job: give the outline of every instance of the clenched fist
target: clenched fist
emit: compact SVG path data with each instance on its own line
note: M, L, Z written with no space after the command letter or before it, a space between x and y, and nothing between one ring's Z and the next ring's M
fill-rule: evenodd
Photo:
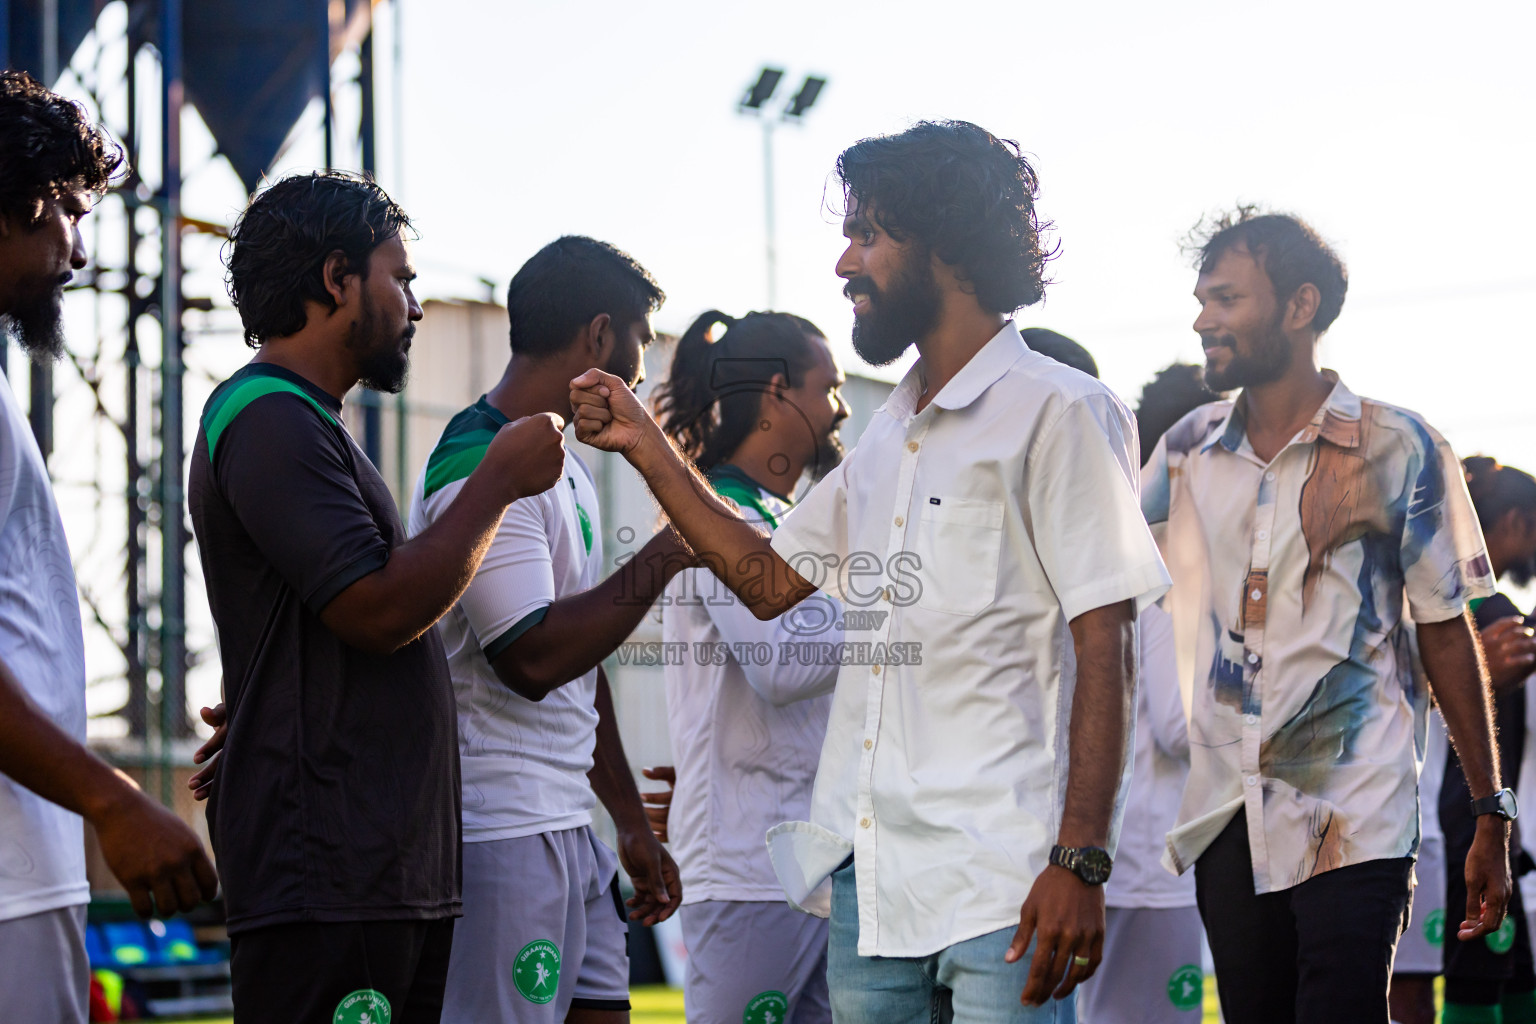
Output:
M558 482L564 469L564 421L553 413L538 413L504 425L490 442L481 465L489 469L506 487L504 497L507 503L543 492Z
M571 381L571 397L577 439L602 450L628 454L637 447L649 431L657 429L654 421L641 402L619 377L594 368Z

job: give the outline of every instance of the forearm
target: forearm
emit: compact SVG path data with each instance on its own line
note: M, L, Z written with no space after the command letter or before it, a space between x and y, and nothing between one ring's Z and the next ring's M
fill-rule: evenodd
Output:
M738 664L748 684L761 698L778 707L832 693L841 667L824 658L810 657L772 658L769 664L761 665L754 658L738 659ZM716 604L705 599L704 608L722 641L733 649L742 644L754 645L763 644L777 654L784 644L801 644L807 637L788 628L784 616L763 622L738 603ZM833 611L827 624L814 638L817 644L829 644L835 647L844 641L844 631L840 626L842 605L829 599Z
M61 729L30 700L8 666L0 660L0 772L44 799L95 821L115 802L138 793L132 782L91 753L84 745Z
M588 776L594 792L614 821L619 831L649 831L648 820L624 750L616 719L609 682L605 672L599 668L597 680L595 704L598 717L593 767Z
M1438 623L1418 624L1417 629L1421 657L1434 698L1439 706L1473 798L1489 796L1500 788L1500 768L1493 736L1491 692L1474 626L1469 613Z
M595 667L629 637L673 576L690 565L690 558L670 530L663 530L617 571L591 589L553 602L540 622L530 629L497 658L492 666L504 683L526 698L538 700L560 686L582 676Z
M652 423L639 443L625 455L642 475L676 530L698 556L760 619L774 618L811 594L815 589L774 551L767 537L742 519L736 509L717 495L710 483L688 464L659 429Z
M321 621L354 647L387 654L418 638L453 606L473 579L506 510L498 492L502 489L478 470L470 476L443 515L415 537L393 549L384 567L351 585L322 610Z
M1070 752L1068 782L1058 841L1062 846L1107 846L1114 803L1125 763L1126 741L1133 716L1136 672L1135 614L1133 601L1084 612L1070 623L1077 661L1077 675L1069 727Z

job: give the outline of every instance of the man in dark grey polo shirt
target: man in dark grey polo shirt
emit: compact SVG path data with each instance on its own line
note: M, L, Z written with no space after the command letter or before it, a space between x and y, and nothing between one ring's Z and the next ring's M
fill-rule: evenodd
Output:
M211 792L209 823L226 893L237 1022L438 1021L454 919L460 912L460 789L454 701L442 647L432 627L472 578L508 503L552 486L563 468L561 425L553 415L533 416L502 427L451 508L432 528L407 542L394 502L378 473L341 425L342 397L358 383L386 392L402 387L419 306L411 293L406 214L373 183L333 173L287 178L254 199L231 235L230 290L257 356L215 391L204 412L191 464L189 503L220 643L229 729Z

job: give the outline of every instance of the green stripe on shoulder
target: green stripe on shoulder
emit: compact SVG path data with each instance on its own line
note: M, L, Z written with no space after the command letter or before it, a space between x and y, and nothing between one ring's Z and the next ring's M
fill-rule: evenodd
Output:
M735 478L734 477L713 477L710 481L718 494L733 501L739 506L750 509L776 530L779 524L776 516L768 510L756 489Z
M450 484L469 476L482 460L490 442L497 432L491 429L479 429L463 433L441 440L429 458L425 472L423 498L428 497Z
M286 392L300 397L330 422L340 426L334 415L299 385L279 377L264 375L252 375L244 378L228 387L210 403L204 413L202 423L207 440L210 463L214 460L217 443L222 434L240 413L255 400L273 393Z

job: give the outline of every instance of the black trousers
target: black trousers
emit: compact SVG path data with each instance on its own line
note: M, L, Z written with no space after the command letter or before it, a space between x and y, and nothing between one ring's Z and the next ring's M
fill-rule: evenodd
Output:
M1219 996L1226 1024L1389 1024L1387 997L1395 948L1410 915L1412 859L1406 858L1377 860L1324 872L1290 889L1255 895L1245 814L1239 813L1195 863L1197 901L1212 951Z
M231 937L231 964L235 1024L439 1024L452 940L453 918L442 920L288 924L256 929Z
M1445 839L1446 900L1443 956L1446 1001L1464 1004L1497 1006L1505 996L1536 990L1536 967L1519 884L1513 887L1507 910L1509 924L1500 932L1464 943L1455 936L1466 909L1465 862L1476 834L1477 818L1471 811L1471 793L1457 756L1449 751L1437 809ZM1494 696L1494 715L1502 778L1515 781L1520 775L1525 739L1526 693L1523 688ZM1530 868L1530 859L1520 847L1518 828L1513 837L1510 864L1512 878L1516 880ZM1508 928L1513 927L1512 944Z

